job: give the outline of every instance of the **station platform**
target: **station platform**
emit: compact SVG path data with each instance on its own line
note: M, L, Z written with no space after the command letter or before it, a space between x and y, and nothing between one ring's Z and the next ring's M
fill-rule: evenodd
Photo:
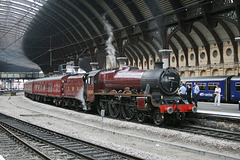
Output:
M235 118L240 119L240 115L239 104L223 103L220 104L220 106L214 106L214 102L198 102L198 109L197 113L209 114L214 115L214 114L219 115L225 116L228 117L228 116L231 117L237 117Z

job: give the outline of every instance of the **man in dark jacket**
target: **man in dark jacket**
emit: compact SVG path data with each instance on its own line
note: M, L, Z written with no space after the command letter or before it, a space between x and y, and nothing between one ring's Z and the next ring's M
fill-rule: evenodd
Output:
M191 87L188 83L187 88L187 92L186 90L187 94L187 99L189 103L189 104L193 104L192 103L191 93L192 91Z

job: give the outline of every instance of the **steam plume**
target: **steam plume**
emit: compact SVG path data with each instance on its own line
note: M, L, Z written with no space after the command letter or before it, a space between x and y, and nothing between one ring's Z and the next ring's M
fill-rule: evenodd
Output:
M109 23L106 18L106 15L103 15L104 27L107 32L107 33L109 37L107 41L106 42L106 50L109 56L110 61L111 65L111 67L115 67L116 65L115 49L113 45L112 46L113 38L113 28Z
M80 89L78 94L76 98L77 99L81 101L83 108L83 110L87 110L86 101L85 103L84 94L84 87L83 85Z

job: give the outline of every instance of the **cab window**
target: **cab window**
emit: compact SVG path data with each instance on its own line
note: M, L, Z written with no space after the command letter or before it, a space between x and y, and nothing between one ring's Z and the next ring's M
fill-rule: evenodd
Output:
M88 80L88 84L91 85L93 84L93 77L89 77Z

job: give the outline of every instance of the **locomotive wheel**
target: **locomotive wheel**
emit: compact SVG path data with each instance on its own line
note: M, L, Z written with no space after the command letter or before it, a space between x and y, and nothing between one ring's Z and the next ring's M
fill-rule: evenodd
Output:
M39 100L39 102L42 102L40 103L44 102L43 99L43 97L40 97Z
M176 117L178 121L184 121L185 119L185 113L183 112L181 113L176 113Z
M73 108L72 103L72 101L70 100L68 100L67 105L68 108L71 109Z
M79 101L75 101L74 106L76 111L80 111L81 110Z
M159 125L163 124L164 120L163 114L160 113L160 109L158 108L159 109L155 109L153 115L153 121L156 126L161 126Z
M107 113L108 107L108 102L102 101L101 102L100 100L99 105L97 105L97 111L100 116L101 114L101 110L105 110L105 115Z
M138 111L137 114L137 119L139 123L144 123L146 121L146 117L144 113L140 111Z
M115 118L119 116L120 114L120 109L121 111L120 107L121 109L120 104L116 103L115 103L112 101L113 102L108 105L108 110L111 117Z
M121 108L121 112L124 119L129 120L133 119L135 115L135 108L133 104L134 103L130 103L128 104L122 105Z

